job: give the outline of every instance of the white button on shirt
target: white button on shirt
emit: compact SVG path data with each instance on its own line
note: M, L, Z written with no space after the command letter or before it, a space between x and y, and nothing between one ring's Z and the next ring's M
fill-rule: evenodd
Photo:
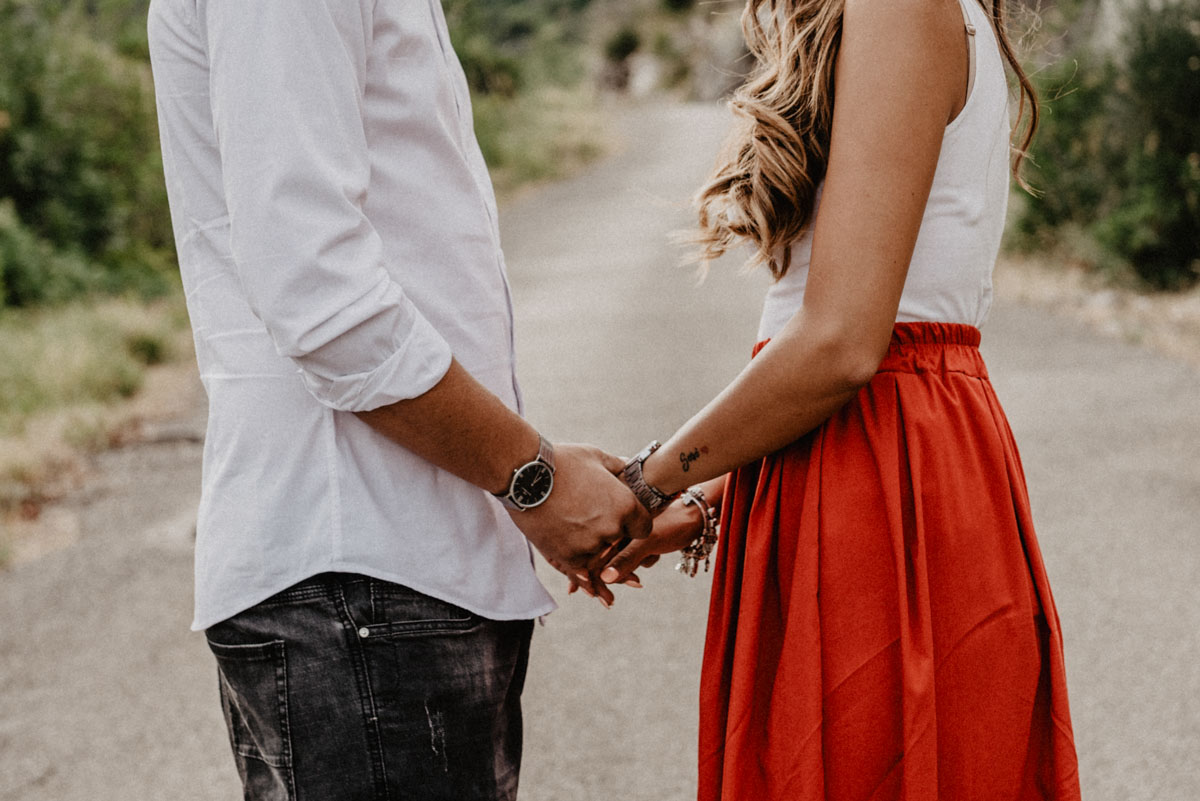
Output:
M420 395L440 380L453 358L514 410L521 406L514 373L512 314L490 181L473 132L468 89L435 0L152 0L149 27L166 179L180 264L202 377L210 402L195 558L195 629L206 628L315 573L345 570L397 582L494 619L532 618L551 611L553 603L535 575L528 544L495 498L385 439L352 414Z

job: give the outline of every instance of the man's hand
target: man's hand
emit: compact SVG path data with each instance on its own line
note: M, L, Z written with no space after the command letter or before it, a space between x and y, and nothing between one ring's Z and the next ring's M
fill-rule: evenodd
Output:
M555 446L555 469L553 490L545 503L532 509L510 513L515 523L552 566L570 577L582 574L594 577L611 545L624 539L639 539L647 537L651 530L651 516L616 474L623 468L623 461L591 446L567 444ZM611 601L611 592L596 578L592 585Z

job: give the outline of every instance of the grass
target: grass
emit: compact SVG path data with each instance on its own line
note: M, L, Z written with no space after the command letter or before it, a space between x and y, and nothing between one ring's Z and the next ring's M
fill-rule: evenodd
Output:
M567 90L548 86L509 98L482 95L473 100L476 135L487 162L497 194L503 199L521 187L566 176L604 153L607 139L602 113L594 98L578 90Z
M127 299L108 299L33 310L0 309L0 513L11 512L42 497L57 479L77 468L80 455L109 447L120 440L121 430L129 425L132 398L145 387L150 366L190 360L191 352L182 297L178 294L149 304Z
M141 386L146 366L166 362L175 346L178 332L186 326L181 300L174 298L146 305L131 300L111 299L90 303L82 302L56 308L0 311L0 436L21 434L33 415L80 406L104 404L134 395Z

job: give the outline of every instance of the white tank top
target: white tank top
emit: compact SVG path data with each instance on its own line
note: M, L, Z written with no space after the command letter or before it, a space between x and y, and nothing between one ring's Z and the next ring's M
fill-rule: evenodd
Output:
M960 0L968 23L969 45L973 50L974 73L962 111L946 126L937 167L897 312L897 322L948 322L982 326L992 303L992 274L1003 230L1009 190L1009 137L1008 87L1002 57L987 12L974 0ZM792 245L790 270L767 293L759 330L759 341L776 335L802 306L811 255L813 225Z

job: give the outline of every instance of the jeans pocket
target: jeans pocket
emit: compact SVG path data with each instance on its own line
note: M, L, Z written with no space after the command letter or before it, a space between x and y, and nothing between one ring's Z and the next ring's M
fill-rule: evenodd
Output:
M218 662L221 702L235 759L248 798L288 801L294 797L291 758L291 742L288 721L286 648L283 640L246 644L224 644L209 638L208 643Z
M372 580L370 587L370 620L359 624L359 636L365 639L373 639L381 637L394 638L409 636L422 636L441 633L450 634L468 631L482 624L484 619L465 609L400 585Z

